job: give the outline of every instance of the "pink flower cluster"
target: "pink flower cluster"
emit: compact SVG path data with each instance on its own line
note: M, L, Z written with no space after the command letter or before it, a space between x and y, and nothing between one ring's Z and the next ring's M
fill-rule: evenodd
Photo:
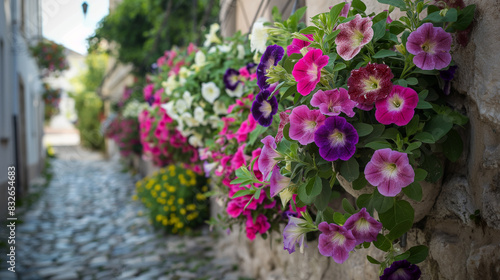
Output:
M119 147L120 153L124 158L134 153L140 153L140 145L141 143L139 137L139 124L137 119L129 118L125 118L118 116L111 122L106 132L106 137L113 139Z

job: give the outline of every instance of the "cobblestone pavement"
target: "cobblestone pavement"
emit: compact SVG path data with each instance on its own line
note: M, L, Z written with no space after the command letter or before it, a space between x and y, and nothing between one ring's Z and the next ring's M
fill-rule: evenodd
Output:
M154 231L149 224L144 207L138 202L131 199L133 192L133 180L129 174L121 172L121 165L115 161L105 161L95 154L67 148L58 159L52 161L54 174L54 178L41 197L21 218L24 223L18 226L16 238L17 279L186 279L241 279L233 260L216 258L212 246L215 241L206 228L201 235L195 237L163 236ZM7 275L2 271L0 279Z

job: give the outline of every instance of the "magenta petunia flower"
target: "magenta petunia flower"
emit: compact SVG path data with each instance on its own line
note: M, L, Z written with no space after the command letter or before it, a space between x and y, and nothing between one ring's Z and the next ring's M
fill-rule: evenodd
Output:
M361 48L372 40L374 33L373 29L371 28L373 23L369 18L362 18L360 14L356 14L355 18L348 22L342 23L337 27L340 31L335 40L337 53L346 61L350 60L360 52Z
M264 180L267 180L268 176L271 172L276 164L280 161L275 159L282 156L276 151L277 146L273 137L269 135L260 141L264 144L264 146L261 151L260 155L258 159L258 166L263 175Z
M372 217L370 215L366 210L366 208L362 208L359 212L349 217L343 226L347 229L351 230L353 234L356 239L356 245L360 244L364 242L371 242L377 240L377 236L382 228L382 223L379 222Z
M252 102L251 112L255 120L262 126L266 127L270 126L273 120L273 116L277 113L278 105L276 97L271 95L271 92L266 89L260 92L256 97L253 103ZM270 96L272 97L269 99Z
M317 128L323 124L325 120L325 116L318 110L311 110L305 105L301 105L293 109L290 116L290 126L289 135L291 139L296 140L301 144L304 145L314 142L314 134Z
M289 221L285 227L283 231L283 236L284 250L288 250L289 254L295 252L296 243L300 248L302 254L305 243L304 239L308 230L300 226L300 224L307 224L307 221L303 219L297 218L291 215L288 215Z
M268 77L266 75L269 70L272 66L276 66L282 58L284 54L284 50L281 46L277 45L272 45L267 47L261 58L261 59L256 71L257 75L257 84L261 90L263 90L269 87L267 81Z
M391 91L393 85L391 80L394 76L388 65L369 63L368 65L351 71L351 75L348 79L348 92L352 100L358 103L357 107L363 110L370 110L376 101L386 98Z
M314 141L319 148L319 152L322 158L328 161L334 161L338 159L346 161L352 157L356 149L355 146L358 142L359 138L358 134L354 127L342 117L334 116L326 119L323 125L316 130L314 137Z
M310 49L307 54L296 63L292 71L293 76L297 82L297 91L304 96L309 94L316 86L320 79L321 69L328 64L329 57L327 55L323 55L322 50L318 49Z
M345 227L333 224L328 224L327 222L323 222L319 224L318 229L322 232L319 237L318 248L320 253L325 256L331 256L335 262L341 264L347 260L349 256L349 252L353 250L356 245L356 239L353 235L352 231L345 228Z
M399 260L401 261L396 261L392 263L390 267L386 268L382 276L380 276L380 280L416 280L420 279L421 273L420 268L416 265L412 264L406 260Z
M378 191L384 196L393 197L400 193L401 189L407 186L413 182L415 174L413 169L409 162L407 154L392 150L389 148L376 150L370 161L366 166L364 171L366 180L372 185L378 187Z
M290 122L289 118L289 114L288 114L285 112L280 112L279 117L280 117L280 121L277 133L275 139L276 143L280 143L283 138L284 137L283 132L285 126Z
M248 239L253 240L255 239L257 233L263 234L270 228L270 224L266 216L262 214L259 214L255 220L255 222L251 215L250 214L247 218L246 225L246 235Z
M281 175L280 170L280 168L276 165L275 165L272 172L270 180L270 194L272 198L290 185L291 181L290 177L285 176Z
M375 116L378 122L387 125L393 123L399 126L407 125L414 116L414 110L418 103L418 94L413 89L396 85L395 85L387 98L376 102L376 109Z
M301 49L310 45L312 43L310 42L298 39L293 39L291 45L287 46L287 55L289 56L294 53L301 53ZM302 34L305 36L310 40L313 41L313 34Z
M328 90L326 91L318 90L313 96L310 102L311 105L315 107L319 107L321 113L330 116L338 116L342 112L348 116L352 118L355 114L353 110L357 102L351 101L347 90L343 88L338 89Z
M409 35L406 46L408 52L414 55L413 62L419 68L423 70L441 69L447 67L451 61L451 56L449 52L451 47L452 39L451 35L440 27L434 27L432 23L425 23Z

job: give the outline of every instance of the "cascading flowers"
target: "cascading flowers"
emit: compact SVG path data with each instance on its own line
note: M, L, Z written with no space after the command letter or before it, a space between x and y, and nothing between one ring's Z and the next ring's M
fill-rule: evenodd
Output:
M420 245L408 249L401 246L413 225L415 209L405 200L421 201L423 195L420 181L437 182L443 173L442 164L434 154L450 143L458 149L443 154L450 160L456 160L461 155L461 147L456 145L453 130L466 123L468 119L449 108L445 98L449 91L449 83L456 68L450 54L452 32L466 29L472 18L473 6L460 9L449 7L443 10L422 1L398 1L398 7L412 15L398 20L389 16L395 7L377 14L365 12L366 6L359 1L334 5L329 12L313 16L311 26L301 28L298 23L306 8L300 9L286 20L267 27L267 37L259 33L259 38L267 38L267 48L258 50L263 54L256 74L260 91L254 98L251 112L255 120L263 127L275 128L277 135L261 135L260 156L237 170L234 184L243 182L250 185L235 192L233 197L245 196L248 201L260 201L265 190L267 199L279 199L284 207L289 204L295 212L299 207L301 218L291 215L283 231L284 249L293 254L297 245L303 251L307 232L319 232L318 251L339 263L347 261L356 248L368 247L370 243L387 254L382 261L369 257L370 261L381 265L381 279L417 279L421 276L417 264L425 260L428 249ZM351 194L360 189L368 193L354 196L355 206L346 199L342 200L342 209L331 208L329 201L344 189ZM259 222L259 216L254 216L255 232L268 227L266 222ZM436 85L439 79L448 84L444 91ZM255 176L255 165L262 176ZM457 14L457 17L446 17L447 13Z

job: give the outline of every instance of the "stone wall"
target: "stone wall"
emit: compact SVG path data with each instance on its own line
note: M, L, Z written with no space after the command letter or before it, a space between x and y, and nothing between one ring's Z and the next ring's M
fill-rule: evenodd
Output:
M464 48L456 43L452 53L459 68L452 85L454 90L450 96L450 103L470 118L469 124L464 127L461 132L464 142L464 153L457 163L445 162L446 170L440 192L429 214L414 226L408 235L408 247L421 243L430 247L428 260L420 264L423 273L421 279L449 279L457 280L482 279L499 279L500 275L500 76L500 58L498 48L500 41L500 2L496 0L464 0L466 4L476 4L477 8L469 42ZM365 257L367 253L375 257L381 257L383 253L372 247L352 253L348 261L341 265L334 263L332 259L319 255L316 242L310 242L303 255L297 252L291 255L284 251L279 234L272 235L273 242L271 249L269 240L258 239L250 243L244 235L235 231L219 244L220 254L231 255L240 261L240 266L248 275L260 279L377 279L378 267L369 263ZM305 2L309 7L308 18L342 1L310 0ZM379 11L387 9L387 5L380 5L375 1L366 1L369 11ZM477 210L481 211L479 219L471 220L469 216Z

